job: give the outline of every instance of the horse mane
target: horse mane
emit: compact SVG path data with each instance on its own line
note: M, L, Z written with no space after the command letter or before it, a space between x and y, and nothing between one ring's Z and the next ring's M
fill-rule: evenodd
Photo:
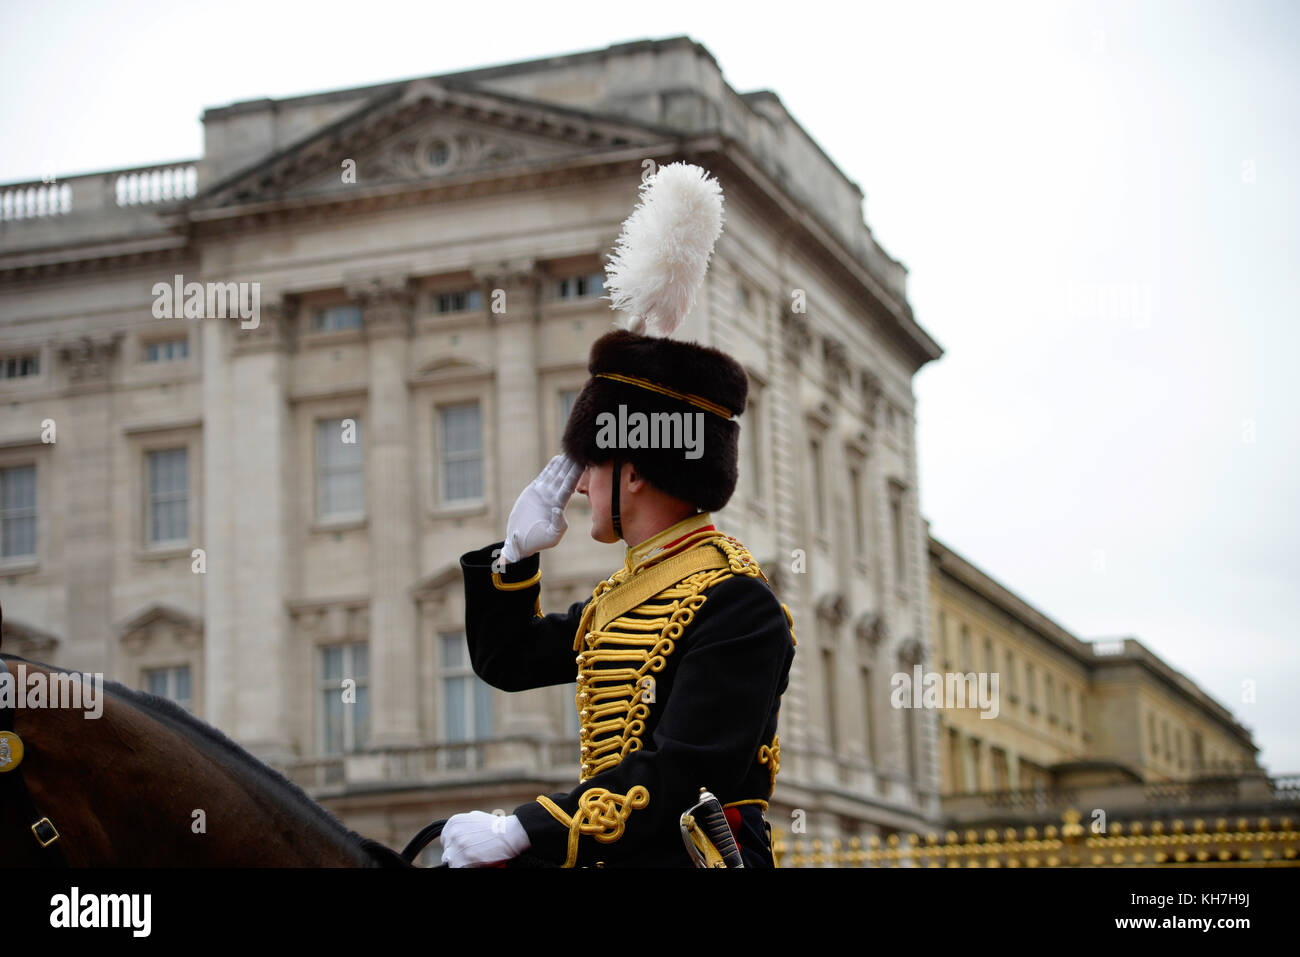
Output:
M104 690L122 701L159 719L224 761L225 765L244 771L274 793L278 792L292 799L294 805L306 811L309 816L336 836L356 846L381 866L411 866L391 849L379 842L364 837L349 829L335 816L279 771L254 756L216 727L202 720L170 699L130 688L117 682L104 679ZM8 653L0 653L0 657L33 665L63 674L83 674Z

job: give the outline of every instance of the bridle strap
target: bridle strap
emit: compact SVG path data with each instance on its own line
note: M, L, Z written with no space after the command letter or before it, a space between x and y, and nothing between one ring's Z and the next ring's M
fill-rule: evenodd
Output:
M43 849L45 858L51 865L63 867L69 866L60 846L61 836L50 819L39 812L33 802L23 777L23 770L21 766L6 772L0 772L0 800L12 799L17 803L24 821L29 823L29 831L34 841ZM8 732L16 735L14 729L16 708L12 706L0 706L0 732ZM17 693L16 680L4 659L0 657L0 675L8 674L14 682ZM26 760L28 753L25 748L22 760Z
M613 459L613 467L611 475L612 486L611 491L611 515L614 534L620 539L623 537L620 512L620 493L622 468L624 463L617 457Z

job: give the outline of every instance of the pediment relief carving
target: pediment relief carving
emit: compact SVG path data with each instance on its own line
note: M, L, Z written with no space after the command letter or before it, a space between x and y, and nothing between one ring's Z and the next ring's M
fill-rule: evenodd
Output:
M194 650L202 645L203 625L202 619L164 604L154 604L121 624L118 629L122 645L130 653L137 654L150 647L169 645Z
M24 623L11 619L4 622L0 639L0 651L30 660L50 663L54 657L59 641L56 636Z
M291 609L294 628L311 641L320 643L352 639L361 640L369 637L369 608L366 602L354 600L342 602L326 603L315 602L303 603Z

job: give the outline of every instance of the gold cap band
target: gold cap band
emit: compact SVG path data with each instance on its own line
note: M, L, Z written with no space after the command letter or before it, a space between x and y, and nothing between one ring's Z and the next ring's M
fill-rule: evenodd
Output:
M729 420L733 418L733 413L724 406L696 395L676 391L654 382L645 379L613 373L600 373L595 376L629 384L660 393L688 403Z

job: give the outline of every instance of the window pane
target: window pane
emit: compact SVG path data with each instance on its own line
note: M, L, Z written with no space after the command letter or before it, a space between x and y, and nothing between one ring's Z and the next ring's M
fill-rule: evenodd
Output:
M492 690L486 683L476 678L474 682L475 706L474 725L474 737L481 739L490 737L492 733Z
M447 489L446 496L448 500L474 499L481 497L482 478L481 461L475 459L466 461L450 461L446 463L446 479Z
M163 669L149 669L145 674L146 691L151 694L164 697L167 695L167 672Z
M467 650L464 636L460 634L442 636L443 669L457 669L467 667L466 654Z
M451 453L479 451L481 447L480 438L479 408L477 404L442 408L444 447L444 452Z
M446 740L450 742L466 741L469 737L466 721L466 695L468 678L445 678L444 713Z
M322 751L327 754L338 754L343 752L343 704L341 691L336 689L324 689L322 694L323 734Z
M342 657L343 651L341 646L332 646L321 649L322 655L322 670L324 679L333 682L339 681L342 677Z
M175 669L175 699L179 702L189 702L191 697L190 692L190 670L188 666L183 666Z
M358 643L350 646L352 650L352 655L351 668L352 672L351 677L362 679L368 677L368 644L364 643Z
M368 686L359 684L357 688L356 701L354 708L354 747L358 750L365 750L369 744L369 691Z
M0 538L2 542L0 553L3 557L34 555L36 550L35 471L35 466L24 466L0 470Z

